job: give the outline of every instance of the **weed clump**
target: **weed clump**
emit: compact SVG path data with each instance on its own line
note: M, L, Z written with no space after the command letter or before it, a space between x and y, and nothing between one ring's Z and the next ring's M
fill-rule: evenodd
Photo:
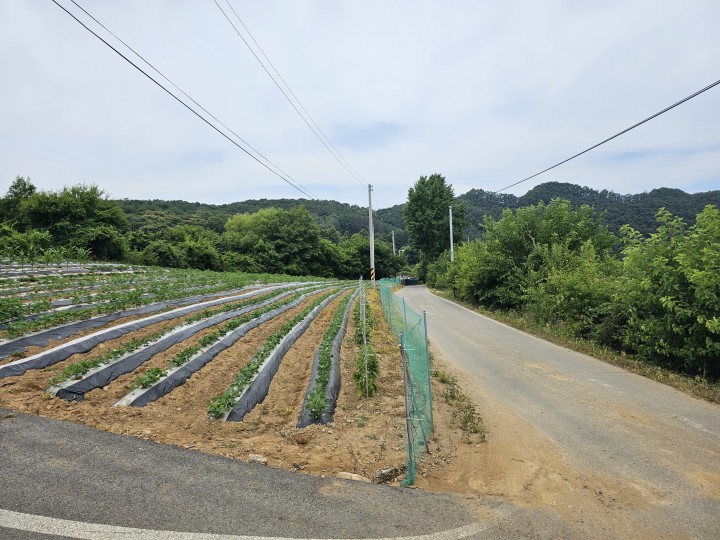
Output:
M436 372L435 376L445 385L442 395L445 402L453 407L451 415L453 425L462 431L462 440L467 443L473 442L473 436L476 436L478 442L485 442L486 436L482 419L476 409L475 405L469 397L463 392L458 383L457 378L444 372Z

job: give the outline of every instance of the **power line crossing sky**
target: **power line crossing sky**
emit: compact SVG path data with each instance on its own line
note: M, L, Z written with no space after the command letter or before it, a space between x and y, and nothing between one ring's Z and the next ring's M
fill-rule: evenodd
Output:
M308 1L240 2L229 2L340 155L374 187L375 206L382 208L405 201L407 190L420 175L441 172L460 194L472 188L497 190L557 162L650 115L718 79L720 40L713 21L720 20L720 5L712 1L666 2L660 10L655 2L509 2L500 4L468 2L312 2ZM238 150L168 98L49 1L6 0L0 4L0 64L6 83L0 86L0 191L4 192L17 174L28 176L43 190L80 182L97 183L114 197L176 199L220 203L256 198L296 198L303 195ZM77 1L179 86L316 196L366 206L367 191L318 141L259 66L212 1L179 4L170 0L113 2ZM521 194L542 181L565 181L626 194L664 186L693 191L720 189L719 93L716 88L581 157L509 190ZM234 17L224 0L217 3Z

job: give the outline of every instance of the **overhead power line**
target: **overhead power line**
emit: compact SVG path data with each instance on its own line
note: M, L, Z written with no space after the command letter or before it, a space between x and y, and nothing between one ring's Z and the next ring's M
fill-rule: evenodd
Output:
M231 4L229 0L225 0L227 4L250 38L275 73L293 97L299 106L318 131L324 140L327 142L337 155L340 160L346 165L352 175L363 184L362 179L337 149L329 138L315 121L311 115L303 105L292 89L279 72L242 20Z
M351 167L330 140L320 128L267 56L261 47L255 39L228 0L226 2L233 13L262 55L295 100L297 104L291 99L278 81L263 62L227 14L220 5L217 0L212 0L252 54L286 99L316 137L323 145L338 163L359 183L365 185L366 183ZM303 112L297 107L299 106Z
M496 191L498 193L527 181L555 168L592 150L655 118L695 97L720 84L720 80L715 82L692 94L654 114L635 124L596 144L556 164L528 177L511 184Z
M70 1L81 10L101 27L131 51L147 65L176 89L232 134L264 160L268 164L279 172L281 176L284 176L286 180L299 185L297 181L284 171L238 134L199 103L180 88L157 68L139 53L86 10L74 0Z
M240 144L226 134L215 125L178 97L162 84L93 30L56 0L52 0L55 4L82 26L122 58L163 90L201 120L246 154L265 168L291 186L311 199L316 199L311 194L267 158L248 143L178 87L138 53L91 15L74 0L70 0L97 23L161 76L206 113L219 123L264 159L267 163L263 162Z

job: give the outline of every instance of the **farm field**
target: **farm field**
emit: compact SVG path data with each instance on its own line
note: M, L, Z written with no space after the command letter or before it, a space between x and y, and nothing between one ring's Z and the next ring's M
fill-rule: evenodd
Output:
M358 283L265 276L120 267L77 266L72 273L20 268L0 279L2 306L11 306L3 312L0 369L0 407L80 423L99 429L239 459L266 461L269 466L328 476L347 471L372 478L380 469L403 468L406 457L403 382L397 341L385 324L376 291L368 291L367 298L373 323L370 338L380 366L377 395L359 398L354 378L358 353L354 316L346 316L347 331L340 347L340 386L334 410L305 411L305 418L334 418L330 423L298 428L310 383L316 378L312 362L329 326L337 327L344 311L352 315ZM433 455L417 470L425 478L433 464L448 464L462 435L450 425L451 406L438 399L438 428L432 444ZM71 320L54 325L57 304L79 307ZM278 364L273 368L273 351L288 348ZM437 395L443 395L443 383L434 380ZM299 335L294 343L287 342L292 335Z

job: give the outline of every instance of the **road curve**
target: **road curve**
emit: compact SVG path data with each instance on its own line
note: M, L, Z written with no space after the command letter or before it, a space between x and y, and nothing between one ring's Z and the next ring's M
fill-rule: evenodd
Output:
M646 527L649 523L661 530L679 531L691 538L720 538L720 407L692 397L669 387L592 358L543 341L431 294L425 287L405 287L398 292L412 309L427 312L429 340L443 356L471 375L491 401L519 416L555 445L571 467L598 472L616 479L621 485L633 487L646 505L636 518Z

